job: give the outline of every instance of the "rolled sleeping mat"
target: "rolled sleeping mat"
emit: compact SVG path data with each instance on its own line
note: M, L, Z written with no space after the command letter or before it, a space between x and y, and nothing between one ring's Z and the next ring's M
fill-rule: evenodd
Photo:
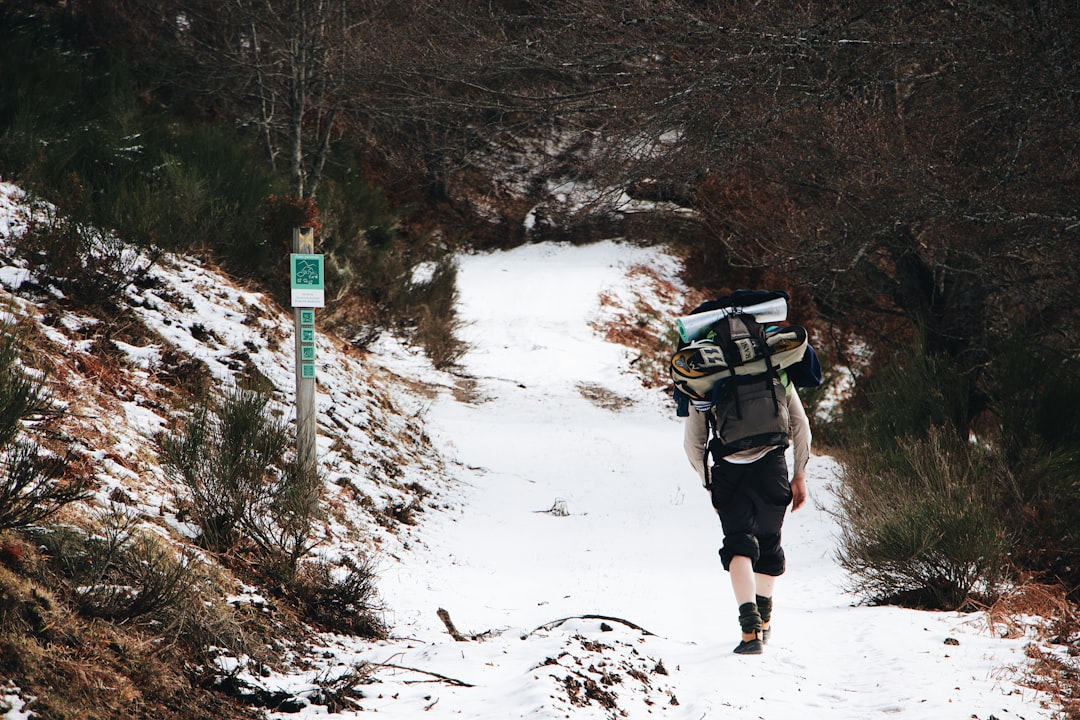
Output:
M787 302L785 298L780 297L757 304L743 307L738 306L726 307L704 312L683 316L676 319L676 325L683 342L690 342L696 339L708 328L721 319L732 314L745 314L752 315L758 323L762 324L786 320L787 314Z

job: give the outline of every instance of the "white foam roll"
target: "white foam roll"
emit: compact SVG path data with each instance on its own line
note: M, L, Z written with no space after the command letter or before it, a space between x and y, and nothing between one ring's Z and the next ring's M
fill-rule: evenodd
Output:
M787 302L784 298L780 297L750 306L735 306L684 316L677 318L676 323L682 342L690 342L695 339L706 329L714 323L731 314L741 313L752 315L759 323L783 321L787 315Z

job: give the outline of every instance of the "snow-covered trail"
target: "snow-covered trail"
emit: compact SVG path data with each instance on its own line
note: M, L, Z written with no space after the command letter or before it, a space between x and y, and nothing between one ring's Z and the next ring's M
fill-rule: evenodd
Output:
M670 615L651 631L664 634L669 624L680 625L713 590L702 590L694 567L711 560L716 550L680 528L709 532L711 511L697 502L704 496L682 454L678 425L666 416L660 396L644 392L629 369L626 349L601 342L588 323L597 312L600 291L617 291L628 266L655 261L656 253L605 244L575 251L557 246L530 246L515 253L464 257L459 279L461 311L468 323L463 335L474 348L464 359L465 372L479 380L474 403L459 403L446 396L427 416L433 437L473 470L466 473L470 488L462 514L433 533L435 553L449 561L438 581L445 584L455 620L474 631L505 624L530 627L573 614L604 613L634 621L641 606L670 607ZM605 388L613 398L625 398L629 406L617 411L605 410L583 396L580 385ZM429 605L413 608L418 616L432 612ZM401 616L402 601L390 603Z
M423 542L385 570L381 584L398 636L405 637L351 657L423 669L466 681L475 686L406 685L417 677L380 673L383 683L401 682L398 695L384 689L364 707L398 717L535 718L584 717L756 718L786 720L813 718L1049 718L1035 692L1014 685L1015 669L1024 663L1023 641L994 638L981 616L857 607L833 558L835 522L826 510L836 465L827 457L814 457L809 474L811 505L788 518L784 536L790 569L777 585L773 641L759 658L732 655L738 637L737 610L716 552L721 540L718 523L681 449L681 425L661 392L643 390L630 370L627 349L604 342L589 324L601 312L600 295L616 296L629 290L628 268L643 263L674 276L672 261L656 251L607 242L584 247L540 245L460 258L460 309L471 350L463 359L464 372L477 380L471 403L443 393L426 416L432 440L457 459L463 494L448 512L424 515ZM596 686L615 694L614 708L573 688L575 679L604 678L607 666L620 680ZM626 401L623 407L606 410L582 395L581 383ZM447 609L459 630L480 640L455 644L436 614L438 607ZM647 636L617 621L607 633L597 620L554 621L591 614L619 618L655 634Z

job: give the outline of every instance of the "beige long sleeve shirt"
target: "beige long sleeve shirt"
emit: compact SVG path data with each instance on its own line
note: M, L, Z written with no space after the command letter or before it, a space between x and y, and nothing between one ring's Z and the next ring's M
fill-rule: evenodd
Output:
M794 475L803 474L809 461L812 435L805 410L793 385L787 388L787 397L789 413L789 438L794 454ZM704 414L691 406L684 428L684 449L691 464L703 482L705 477L704 450L709 438ZM736 463L749 463L761 458L775 448L769 447L761 447L739 451L725 458L725 461Z

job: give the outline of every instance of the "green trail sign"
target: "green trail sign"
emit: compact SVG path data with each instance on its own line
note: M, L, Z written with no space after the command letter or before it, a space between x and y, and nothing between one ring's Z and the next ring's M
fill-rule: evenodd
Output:
M323 307L325 302L324 285L325 276L324 259L323 254L311 254L291 253L290 257L291 277L291 303L294 308L306 308Z

